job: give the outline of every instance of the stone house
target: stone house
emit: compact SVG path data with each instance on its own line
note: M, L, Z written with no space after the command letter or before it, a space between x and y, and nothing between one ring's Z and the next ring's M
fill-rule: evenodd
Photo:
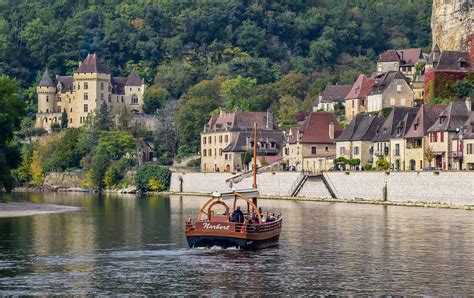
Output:
M234 172L244 170L246 166L243 159L250 161L253 154L253 143L254 145L253 130L254 124L257 124L257 154L260 156L272 156L279 155L285 140L284 133L277 128L273 120L273 116L272 112L244 112L240 111L232 112L225 112L221 111L219 115L214 115L205 126L201 136L201 172Z
M414 93L410 85L410 81L399 71L390 71L377 76L371 92L368 95L367 102L368 106L366 111L370 112L376 112L388 107L412 107L413 105Z
M362 166L366 164L373 164L373 145L372 140L384 123L385 118L381 115L376 116L364 114L357 114L336 140L336 158L343 157L347 159L359 159Z
M430 166L424 155L425 151L429 149L428 129L434 124L439 115L448 105L427 105L425 104L420 107L417 114L407 132L405 135L405 155L404 160L406 161L405 166L406 171L418 171Z
M112 77L110 73L107 69L94 54L89 54L74 72L73 76L56 76L56 83L51 78L47 69L37 87L38 103L38 108L35 126L50 131L53 123L61 124L62 113L65 111L68 117L68 127L80 127L86 122L87 116L91 113L97 112L103 104L106 104L113 114L118 114L123 107L135 114L143 112L143 97L146 87L144 82L134 71L127 77Z
M434 124L428 129L429 137L429 152L434 155L434 159L433 166L437 167L444 170L458 170L462 169L463 159L463 152L455 145L453 145L453 141L459 134L471 114L470 110L464 102L455 102L450 103L438 116Z
M339 123L333 113L325 112L313 112L308 117L301 127L290 129L284 151L283 157L288 166L293 167L299 171L304 171L317 172L327 170L332 166L332 162L336 155L336 146L335 139L342 133L342 129Z
M414 80L416 73L416 66L417 62L424 59L424 56L421 48L410 48L412 49L392 50L388 50L381 54L380 55L377 64L377 74L380 75L387 72L399 71L412 81Z
M393 169L398 171L405 170L406 166L405 151L406 145L406 141L405 137L408 130L411 125L417 114L416 110L406 112L404 117L396 124L392 134L390 138L390 160L393 165Z
M401 121L403 121L408 113L416 114L418 109L416 108L398 107L394 107L389 116L385 120L382 126L372 140L374 148L373 153L373 166L376 167L376 163L379 158L384 158L390 163L390 168L395 169L395 162L391 157L398 153L396 152L392 154L391 149L391 143L390 143L392 136L396 131Z
M358 78L352 87L345 99L345 116L348 121L353 120L354 116L360 113L366 112L367 108L367 95L370 93L375 82L375 78L367 78L364 74L360 74Z
M427 102L432 98L440 97L441 98L449 98L454 95L452 88L456 82L464 79L465 77L474 72L474 47L471 40L469 40L468 45L469 51L441 51L438 46L435 46L431 55L430 65L427 66L428 69L425 74L424 78L425 84L424 101ZM473 35L470 39L474 39Z
M459 134L453 138L453 149L461 152L463 158L462 167L463 170L467 170L474 171L474 112L471 112L470 116L467 121L466 121L460 134Z
M317 106L313 108L313 111L317 111L334 112L337 104L342 104L344 107L345 99L352 88L352 85L328 85L324 90L319 96Z

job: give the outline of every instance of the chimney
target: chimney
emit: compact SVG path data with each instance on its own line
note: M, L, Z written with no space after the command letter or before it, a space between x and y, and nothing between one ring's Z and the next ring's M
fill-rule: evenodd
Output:
M404 51L400 51L401 56L401 60L404 60Z
M468 110L468 111L472 111L472 101L470 97L466 97L465 103Z
M272 109L268 109L267 112L267 119L266 128L270 130L272 130L274 126L273 115L272 111L270 110Z
M330 139L334 139L334 124L335 123L331 122L329 124L329 137Z

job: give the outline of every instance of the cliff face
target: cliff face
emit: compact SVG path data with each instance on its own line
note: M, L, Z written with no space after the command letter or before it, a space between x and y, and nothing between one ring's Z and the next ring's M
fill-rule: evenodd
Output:
M472 21L474 17L474 0L433 0L432 17L432 30L433 46L438 45L441 50L466 50L465 42L468 37L474 33L472 25Z

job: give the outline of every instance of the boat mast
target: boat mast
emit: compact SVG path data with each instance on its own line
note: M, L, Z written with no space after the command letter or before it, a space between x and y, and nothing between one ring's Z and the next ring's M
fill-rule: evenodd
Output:
M253 188L256 189L257 189L257 124L255 121L254 126L254 136L253 161ZM255 206L257 206L257 199L256 197L252 199L252 200Z

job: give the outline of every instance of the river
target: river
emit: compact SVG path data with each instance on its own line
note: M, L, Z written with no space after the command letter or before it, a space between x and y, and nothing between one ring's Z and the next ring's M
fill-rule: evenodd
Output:
M132 196L48 193L44 194L14 194L13 199L84 207L83 211L77 212L0 219L0 295L86 295L145 294L264 295L335 294L348 295L474 295L474 211L354 204L267 200L261 200L260 205L281 211L285 217L279 247L255 251L211 249L188 249L184 235L184 221L196 214L198 208L207 198L201 197L161 196L139 197Z

